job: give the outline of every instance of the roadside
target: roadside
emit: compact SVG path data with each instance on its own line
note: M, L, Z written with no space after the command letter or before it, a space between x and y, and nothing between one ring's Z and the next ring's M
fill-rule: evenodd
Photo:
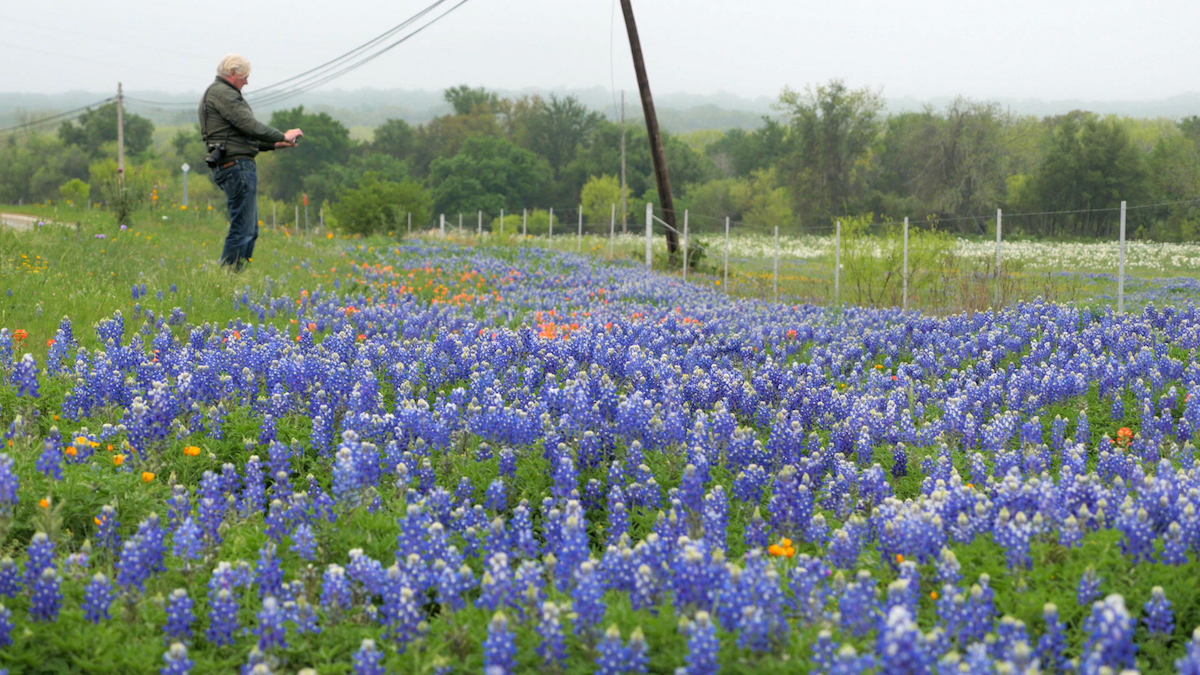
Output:
M23 214L0 213L0 226L23 231L33 229L40 222L48 222L43 219L36 216L25 215Z

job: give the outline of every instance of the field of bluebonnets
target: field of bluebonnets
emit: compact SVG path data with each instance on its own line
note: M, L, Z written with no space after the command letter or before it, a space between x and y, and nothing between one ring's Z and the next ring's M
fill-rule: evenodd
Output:
M1200 672L1200 563L1200 477L1193 440L1200 425L1200 313L1194 305L1143 307L1121 317L1105 306L1027 303L1000 311L936 317L892 309L830 308L726 297L715 287L587 256L505 244L475 247L430 240L342 240L265 232L250 270L234 277L214 267L223 223L183 219L120 229L101 220L0 235L0 412L7 446L0 458L0 662L13 673L362 673L793 673Z

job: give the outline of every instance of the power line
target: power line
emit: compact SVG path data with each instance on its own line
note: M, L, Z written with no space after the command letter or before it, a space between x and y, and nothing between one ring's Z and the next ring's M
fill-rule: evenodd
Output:
M262 97L267 93L285 86L289 83L309 76L325 69L335 67L340 63L376 45L424 16L448 0L436 0L419 12L374 38L328 61L297 75L266 86L255 92L258 97Z
M72 110L35 120L4 128L0 128L0 133L11 132L69 118L76 116L93 108L115 101L117 97L109 97L100 101Z
M314 81L294 85L293 89L277 91L260 99L253 100L255 104L269 105L305 92L352 71L368 63L417 35L463 5L470 0L461 0L446 11L401 38L374 52L340 69L324 75ZM420 14L423 14L446 0L438 0L435 4Z

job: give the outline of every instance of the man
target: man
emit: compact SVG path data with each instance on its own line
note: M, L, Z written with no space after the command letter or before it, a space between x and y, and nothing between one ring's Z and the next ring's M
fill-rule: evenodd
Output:
M247 260L251 259L258 233L257 198L257 173L254 158L261 151L295 147L298 138L304 135L299 128L283 132L256 120L251 109L240 93L247 83L251 70L249 62L240 55L232 54L225 57L218 66L216 79L205 92L199 107L201 132L209 152L209 164L213 171L212 178L227 196L230 227L221 257L221 265L240 271Z

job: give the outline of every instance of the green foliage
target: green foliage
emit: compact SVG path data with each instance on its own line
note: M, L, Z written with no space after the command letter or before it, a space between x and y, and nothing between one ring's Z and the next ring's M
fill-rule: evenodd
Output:
M598 112L590 111L573 96L560 99L552 94L549 101L539 99L528 125L529 142L546 158L556 178L575 157L578 147L588 139L602 118Z
M732 129L705 148L705 152L720 172L726 176L735 177L745 177L754 171L770 167L787 152L788 137L786 128L777 121L768 117L764 117L762 127L753 131L746 131L742 129Z
M835 79L826 84L808 88L804 95L786 88L780 95L778 106L789 117L790 153L780 163L796 201L797 211L805 223L827 225L836 215L848 213L866 188L871 146L878 131L877 115L884 105L880 94L867 88L850 91L841 80Z
M489 214L497 214L501 208L506 210L534 205L534 199L543 183L550 179L550 171L544 159L501 138L486 136L469 138L455 157L439 159L434 162L430 176L435 210L439 213L472 213L481 210Z
M74 178L60 186L59 190L63 197L70 204L82 206L86 206L88 202L91 190L91 185L76 178Z
M345 164L326 164L317 171L304 177L303 182L304 191L313 201L322 201L333 198L345 189L358 187L366 174L375 174L386 180L398 183L408 180L410 176L408 164L388 154L372 152L368 154L352 156Z
M388 120L374 130L373 140L370 146L372 152L383 153L402 160L408 157L414 152L416 140L416 133L408 123L401 119L394 118Z
M607 223L613 218L613 206L616 205L619 211L621 199L620 183L617 177L605 175L591 177L583 187L581 200L585 219L590 223Z
M293 199L305 189L305 178L320 171L326 166L344 164L349 161L354 145L347 128L326 113L312 114L304 112L303 105L293 109L277 111L271 116L270 125L279 129L301 128L306 134L297 147L278 153L271 153L270 171L263 171L261 188L277 199ZM320 200L333 195L309 195Z
M419 184L412 181L394 182L374 173L367 173L362 179L359 187L347 189L340 193L337 201L331 207L331 215L341 231L351 234L370 234L403 231L407 226L407 214L412 212L413 222L426 223L431 216L431 199L429 193Z
M903 301L904 251L903 224L894 223L885 225L879 235L871 235L871 215L843 219L841 260L843 269L842 287L854 304L878 307L901 306ZM910 305L915 305L924 294L935 291L940 272L952 266L955 240L946 233L910 226L908 248L908 295Z
M94 109L90 109L73 121L64 122L59 128L58 135L67 144L79 147L88 155L94 158L100 156L105 143L115 143L118 139L117 106L115 102ZM124 111L124 140L126 153L131 156L141 154L150 148L153 136L154 126L149 120L141 116Z
M494 92L489 92L484 87L472 88L464 84L446 89L443 95L446 102L450 104L456 115L468 115L481 110L495 111L499 105L499 95Z
M791 206L791 197L786 188L779 185L776 170L757 170L750 177L720 179L690 187L688 193L692 207L699 213L718 217L718 221L709 225L723 229L722 218L728 217L735 222L761 232L772 232L777 225L785 232L793 231L796 226L796 218Z
M1033 178L1032 190L1035 206L1042 211L1076 211L1117 207L1122 200L1137 202L1145 193L1144 187L1146 176L1141 156L1131 141L1125 127L1114 118L1076 111L1059 118L1054 130L1054 143ZM1042 231L1052 236L1061 235L1100 237L1109 238L1115 231L1116 220L1108 213L1053 213L1041 217Z

